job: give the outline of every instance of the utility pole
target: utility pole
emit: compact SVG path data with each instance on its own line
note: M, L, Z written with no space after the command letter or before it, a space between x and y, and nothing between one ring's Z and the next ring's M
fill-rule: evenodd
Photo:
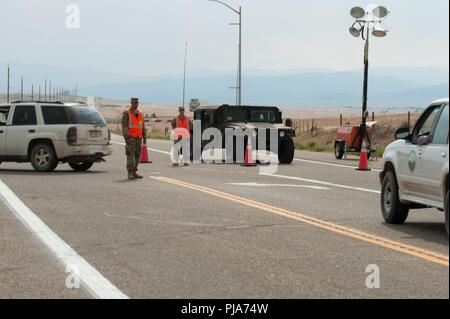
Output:
M41 101L41 85L40 84L38 90L39 94L38 97L40 98L37 100Z
M45 79L45 83L44 96L44 100L47 101L47 79Z
M185 103L186 89L186 73L187 63L187 59L188 43L186 43L185 48L184 68L183 88L183 107L185 107Z
M10 66L8 63L7 72L7 103L11 102L10 101Z
M23 76L21 76L21 96L20 94L21 98L20 100L23 101L23 96L24 98L23 93L23 85L24 83Z
M34 84L32 84L31 91L31 101L34 101Z
M239 94L238 105L241 106L242 106L242 8L240 5L239 10Z
M50 80L49 83L49 101L52 101L52 84Z

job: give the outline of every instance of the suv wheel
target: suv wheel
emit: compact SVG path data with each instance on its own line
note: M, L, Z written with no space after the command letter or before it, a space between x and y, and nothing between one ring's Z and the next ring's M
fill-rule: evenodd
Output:
M291 138L280 141L278 158L281 164L290 164L292 163L294 158L295 148L293 140Z
M41 143L33 147L30 154L30 161L33 167L36 171L43 172L51 172L55 170L58 164L58 160L55 152L52 146L45 143Z
M68 163L71 168L76 171L86 171L90 169L94 164L94 162L92 161L86 161L82 162L70 162Z
M444 205L445 209L445 222L447 234L449 234L449 192L448 190L445 199Z
M386 223L391 224L403 224L406 220L408 216L409 212L409 206L401 203L399 199L398 188L396 177L392 171L388 171L385 175L383 180L381 194L381 205L383 217Z

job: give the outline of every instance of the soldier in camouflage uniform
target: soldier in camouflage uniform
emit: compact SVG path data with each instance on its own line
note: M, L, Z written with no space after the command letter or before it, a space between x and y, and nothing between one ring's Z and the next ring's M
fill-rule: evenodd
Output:
M140 161L142 144L146 145L147 139L147 132L143 115L139 108L139 100L136 98L132 98L130 107L122 113L122 128L123 136L126 142L127 169L128 171L128 179L142 179L143 177L137 174L138 166Z

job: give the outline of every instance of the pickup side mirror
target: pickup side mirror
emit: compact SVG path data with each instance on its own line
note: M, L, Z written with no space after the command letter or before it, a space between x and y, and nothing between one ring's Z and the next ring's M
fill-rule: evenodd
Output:
M400 140L402 139L405 140L409 138L411 134L409 128L400 128L395 131L395 139Z
M292 119L286 119L285 124L285 126L290 127L291 127L292 129L293 125Z
M417 144L422 146L427 145L429 144L430 140L429 135L422 135L424 136L420 136L417 141Z

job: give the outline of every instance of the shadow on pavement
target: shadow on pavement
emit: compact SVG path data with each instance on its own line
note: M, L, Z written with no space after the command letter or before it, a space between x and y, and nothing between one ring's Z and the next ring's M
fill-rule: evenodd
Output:
M0 167L0 173L5 173L9 175L13 175L18 176L16 175L29 176L60 176L65 175L69 176L84 175L107 174L105 173L109 173L105 171L94 171L78 172L71 170L59 170L52 172L37 172L31 169L1 169Z
M448 245L449 241L449 238L446 231L444 222L440 223L430 222L407 222L403 225L392 225L384 224L389 228L398 232L404 233L406 236L423 239L423 240L443 245Z

